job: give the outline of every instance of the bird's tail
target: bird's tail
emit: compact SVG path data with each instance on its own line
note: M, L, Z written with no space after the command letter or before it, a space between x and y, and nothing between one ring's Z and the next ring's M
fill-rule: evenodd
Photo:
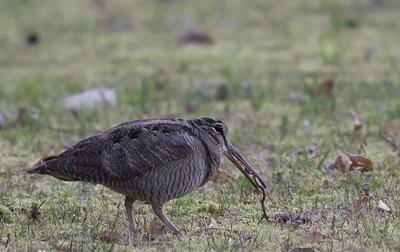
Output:
M51 156L41 160L35 165L31 168L26 169L26 173L30 174L34 174L49 175L64 181L76 181L76 179L69 176L67 174L61 167L65 164L65 160L64 160L58 156Z

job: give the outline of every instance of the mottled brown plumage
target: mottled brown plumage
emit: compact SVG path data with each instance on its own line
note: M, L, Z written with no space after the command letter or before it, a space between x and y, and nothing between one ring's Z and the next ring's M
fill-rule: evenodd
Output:
M154 212L175 234L179 234L179 229L163 214L162 205L169 200L183 196L208 182L220 165L221 157L225 153L229 158L253 184L264 191L265 185L239 153L231 144L227 134L227 127L222 121L211 118L200 118L191 120L176 119L140 120L124 123L88 138L76 144L59 155L46 158L27 173L46 174L67 181L84 181L103 185L125 196L126 213L129 223L129 235L130 241L138 231L132 216L132 205L136 199L151 205ZM240 167L238 161L245 167ZM253 174L253 179L248 176Z

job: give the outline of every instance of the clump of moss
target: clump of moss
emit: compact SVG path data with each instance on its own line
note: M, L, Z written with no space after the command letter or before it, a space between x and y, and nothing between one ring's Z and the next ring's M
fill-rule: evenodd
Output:
M201 213L218 214L219 212L219 208L217 204L213 202L206 202L208 203L201 204L197 209L197 211Z
M10 209L8 207L1 204L0 205L0 223L10 223L11 221L11 217L12 213Z

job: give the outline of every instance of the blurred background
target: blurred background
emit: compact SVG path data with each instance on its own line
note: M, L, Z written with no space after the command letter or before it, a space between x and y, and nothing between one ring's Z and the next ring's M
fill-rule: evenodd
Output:
M20 195L23 190L33 193L28 181L14 174L38 156L50 150L59 151L85 137L125 121L145 118L214 116L226 121L230 127L231 137L267 179L277 194L287 195L287 184L300 196L309 197L308 200L288 200L288 206L295 206L302 211L311 204L310 195L321 193L327 197L321 204L337 209L351 198L357 199L364 181L362 174L350 181L331 184L332 177L324 177L324 164L335 159L343 150L370 156L380 169L377 180L387 181L387 176L398 175L397 159L390 146L378 137L382 134L391 139L398 139L400 124L400 49L400 2L395 0L316 1L264 0L242 1L238 0L202 1L170 0L84 0L35 0L0 0L0 171L3 175L0 180L5 186L0 192L4 207L28 208L44 196ZM55 190L60 194L71 194L58 182L49 180L43 191L46 196ZM334 202L327 195L340 194L343 187L347 188L345 196L340 196L341 203ZM327 184L331 191L320 192L319 185ZM378 190L394 193L398 188L392 187ZM17 222L8 225L9 231L22 223ZM317 156L301 159L302 152ZM36 235L26 237L23 231L19 234L28 241ZM97 192L82 192L94 198ZM49 227L55 236L64 237ZM21 202L14 202L16 195L21 198ZM3 237L4 243L8 234L4 230ZM369 246L379 246L370 240ZM287 246L277 243L276 248ZM178 211L175 216L183 215Z
M247 111L250 120L257 113L270 117L275 113L286 114L293 110L305 113L327 112L333 105L323 100L314 101L312 91L323 93L312 89L325 81L333 81L332 85L325 88L334 90L339 111L348 107L380 109L375 102L396 90L395 83L399 78L397 41L399 37L399 2L387 0L355 1L203 1L197 3L176 0L154 1L113 1L99 0L77 1L18 1L1 1L1 14L2 34L0 38L1 56L1 84L0 102L2 110L13 106L37 110L41 122L61 117L59 113L54 113L67 96L95 88L107 88L114 92L111 104L115 109L109 112L106 105L101 112L102 120L120 121L143 117L176 116L206 114L219 115L240 113L244 118ZM78 104L72 104L77 111L82 107Z

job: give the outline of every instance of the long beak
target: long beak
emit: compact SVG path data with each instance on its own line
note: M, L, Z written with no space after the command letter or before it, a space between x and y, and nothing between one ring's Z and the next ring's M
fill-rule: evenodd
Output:
M237 149L233 146L229 146L227 152L225 152L225 154L231 161L249 180L257 189L261 187L262 188L266 190L267 188L265 184L258 174L257 174L248 162L242 156ZM250 176L251 174L253 177L252 179Z
M268 221L268 217L266 212L264 203L265 201L267 188L264 182L261 178L254 170L251 166L242 156L239 152L234 146L231 145L227 147L227 152L226 150L225 154L230 160L241 172L252 184L255 188L263 194L263 197L261 201L264 216Z

